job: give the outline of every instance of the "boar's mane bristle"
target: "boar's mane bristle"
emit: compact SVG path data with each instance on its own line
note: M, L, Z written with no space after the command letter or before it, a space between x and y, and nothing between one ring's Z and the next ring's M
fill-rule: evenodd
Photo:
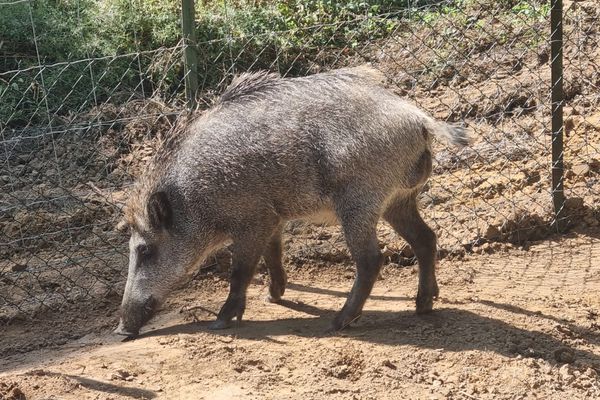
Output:
M216 101L211 109L179 118L174 128L157 140L156 152L146 169L137 180L132 190L124 209L125 222L131 227L141 232L147 225L147 217L146 205L151 194L160 188L168 168L181 144L189 134L189 126L202 115L207 115L229 102L251 98L253 94L265 91L283 81L278 74L265 71L246 73L237 76Z
M227 103L249 101L256 100L269 94L274 90L281 91L289 91L302 86L302 82L307 80L303 77L297 78L283 78L277 73L273 73L266 71L244 73L234 78L230 85L227 87L215 103L213 110ZM314 81L315 78L329 80L331 74L341 79L343 81L360 79L369 84L383 84L385 81L385 77L382 72L367 64L355 67L340 69L314 76L310 76L310 81Z
M259 72L244 73L234 78L230 85L226 88L217 101L216 104L221 104L249 97L258 92L263 92L278 85L282 80L278 74L265 71L257 71Z
M131 227L139 231L143 231L148 225L148 217L146 207L149 197L156 191L161 189L161 185L164 181L165 175L168 170L168 165L173 162L178 149L189 133L188 127L202 114L199 112L180 116L175 125L168 133L158 138L155 146L156 150L155 154L147 165L145 170L137 180L134 185L124 208L124 217L127 224Z
M353 77L357 77L376 84L384 84L386 80L386 77L383 72L375 68L369 64L364 64L359 66L350 68L346 68L340 69L334 72L335 74L348 76Z

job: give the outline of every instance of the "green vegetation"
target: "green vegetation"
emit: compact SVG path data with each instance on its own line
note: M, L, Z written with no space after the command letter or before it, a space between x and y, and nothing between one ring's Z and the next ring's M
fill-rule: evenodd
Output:
M406 1L381 1L368 3L357 1L310 0L306 1L264 2L258 6L253 2L212 2L200 6L197 12L197 34L199 50L203 61L200 70L206 87L213 87L220 82L224 73L243 71L249 68L263 68L276 69L289 75L299 75L307 73L311 64L327 65L337 59L342 52L346 55L354 53L365 42L384 37L394 30L400 21L398 14L406 8Z
M105 101L118 103L136 95L158 95L168 99L183 95L181 52L155 50L177 46L180 41L180 0L37 0L0 7L0 126L20 127L41 124L60 124L64 115L81 112ZM200 81L204 91L215 90L233 73L249 69L268 68L291 74L304 74L314 65L332 65L339 59L360 50L365 43L385 37L399 28L406 15L418 23L433 24L439 17L465 19L464 9L471 7L491 7L475 0L438 1L376 0L369 1L311 0L270 1L266 0L196 0L196 15ZM548 14L547 6L536 2L501 0L500 7L521 18L538 18ZM414 10L407 14L408 3Z
M160 89L161 97L182 95L182 70L180 54L168 52L148 53L138 58L137 53L178 45L180 38L180 0L40 0L31 2L0 6L0 25L2 29L0 40L0 126L21 126L61 122L59 117L69 112L79 112L104 101L125 97L124 93L153 93ZM302 74L304 64L337 49L354 48L367 39L383 37L394 29L398 19L378 14L404 9L406 1L385 0L372 2L320 0L278 2L240 0L236 1L196 1L196 14L198 45L202 63L200 70L203 89L214 89L226 74L252 67L271 67L275 61L280 69ZM95 60L100 57L118 56L114 59Z

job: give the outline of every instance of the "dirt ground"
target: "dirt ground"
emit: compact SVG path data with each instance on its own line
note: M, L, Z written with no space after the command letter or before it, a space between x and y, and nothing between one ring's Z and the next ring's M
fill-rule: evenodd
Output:
M385 224L379 227L379 240L387 262L361 319L341 334L325 332L335 312L341 308L356 271L338 228L291 226L286 233L284 264L291 280L281 305L265 302L268 280L263 270L250 288L246 318L239 326L219 333L206 330L227 295L226 252L211 260L189 286L174 294L138 340L124 341L110 332L116 325L126 266L126 235L114 230L128 187L154 151L155 143L172 128L178 112L157 101L134 101L121 106L106 104L66 122L67 134L37 139L35 135L3 144L7 159L0 171L0 400L35 399L324 399L600 399L600 127L600 34L597 24L600 6L593 1L565 2L565 91L565 174L567 235L552 235L551 171L550 164L549 45L540 42L539 32L548 30L544 19L526 27L512 15L472 14L481 27L465 30L469 20L441 20L411 31L411 26L365 48L356 63L369 61L386 74L392 87L442 120L466 122L477 138L472 147L457 153L436 143L434 174L421 198L423 215L439 236L440 259L438 269L441 296L431 316L414 315L417 269L411 250Z
M131 398L198 399L505 399L591 399L600 397L600 297L600 231L533 243L527 250L511 249L441 261L437 272L442 294L430 316L415 316L416 267L391 264L385 267L361 318L355 325L339 334L326 333L328 323L342 304L354 277L354 267L341 263L324 266L315 263L289 269L290 281L283 303L273 305L263 300L268 292L266 275L260 273L251 287L245 320L237 327L217 333L206 329L228 292L226 275L210 270L172 298L157 318L134 341L124 341L109 331L116 323L115 316L88 321L91 333L65 344L5 357L0 368L0 399L127 399ZM74 321L65 320L59 323L66 331ZM10 327L5 338L20 333Z

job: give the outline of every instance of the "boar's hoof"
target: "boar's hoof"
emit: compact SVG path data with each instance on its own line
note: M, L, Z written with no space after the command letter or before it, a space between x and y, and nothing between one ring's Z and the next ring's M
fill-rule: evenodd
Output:
M330 327L329 332L336 332L340 331L344 329L352 323L356 321L360 318L360 314L353 316L347 316L343 313L339 313L333 321Z
M124 328L120 323L119 325L113 332L113 333L130 338L134 338L138 336L139 335L139 331L128 330Z
M416 313L419 314L426 314L431 312L433 308L433 298L430 297L429 299L417 298L416 307Z
M284 294L287 282L287 278L284 274L279 280L273 280L270 285L269 290L269 295L267 296L267 300L272 303L278 303L281 299Z
M424 295L420 293L418 293L416 301L416 314L426 314L431 312L433 308L433 300L438 297L439 292L436 287L433 293L429 293Z
M281 300L281 296L274 296L270 294L268 295L267 295L265 299L267 302L274 303L279 303Z
M211 330L221 330L226 329L231 327L231 323L232 322L218 319L208 325L208 329Z

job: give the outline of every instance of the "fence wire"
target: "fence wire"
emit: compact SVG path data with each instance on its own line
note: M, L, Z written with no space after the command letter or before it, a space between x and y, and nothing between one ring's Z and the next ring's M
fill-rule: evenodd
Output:
M436 143L434 175L421 195L423 214L438 234L441 257L460 257L473 252L490 253L509 246L524 246L553 234L551 135L550 24L549 2L415 1L381 11L371 6L365 13L347 12L342 20L327 19L287 29L269 29L249 35L240 31L235 6L224 3L220 34L208 38L199 36L196 43L198 80L197 101L204 109L237 73L266 68L287 77L369 62L384 73L391 88L443 121L467 123L477 139L472 147L457 152ZM74 302L118 292L125 276L127 259L126 237L115 230L128 189L153 154L156 141L169 135L185 108L183 53L188 42L155 49L71 59L48 60L40 52L40 43L48 38L33 19L33 1L0 2L0 13L12 6L28 10L31 38L29 54L18 53L19 43L0 41L0 322L31 315L44 308L60 309ZM565 2L564 16L565 204L565 224L570 231L595 229L599 226L600 174L600 55L599 6L592 1ZM297 264L313 261L350 262L340 230L334 227L300 227L292 223L286 233L300 245L286 255L286 264ZM388 263L414 265L414 255L387 225L381 224L379 236Z

